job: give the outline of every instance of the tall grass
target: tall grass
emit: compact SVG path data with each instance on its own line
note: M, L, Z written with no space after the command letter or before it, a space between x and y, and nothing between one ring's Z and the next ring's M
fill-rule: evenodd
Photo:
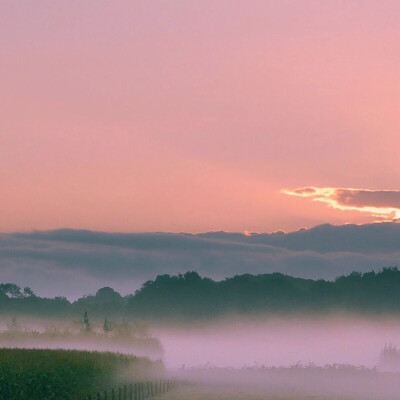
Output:
M155 367L149 360L126 355L112 353L77 351L69 350L13 349L0 349L0 400L70 400L81 399L87 394L100 389L105 389L119 383L125 379L133 380L140 374L150 373Z

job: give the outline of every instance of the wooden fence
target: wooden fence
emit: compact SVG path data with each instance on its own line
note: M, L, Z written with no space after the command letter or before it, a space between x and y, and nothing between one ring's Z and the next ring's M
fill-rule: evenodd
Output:
M90 395L85 398L85 400L145 400L165 393L178 386L178 382L175 380L161 380L157 381L138 382L116 388L114 388L100 392L94 395Z

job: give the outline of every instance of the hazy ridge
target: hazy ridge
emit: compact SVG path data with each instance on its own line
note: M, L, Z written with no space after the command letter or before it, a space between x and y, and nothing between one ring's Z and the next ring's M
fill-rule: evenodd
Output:
M125 296L139 288L142 283L160 274L176 274L194 270L203 275L219 280L239 274L261 274L277 272L301 278L332 280L341 275L345 275L354 271L367 272L371 270L400 265L400 223L381 223L377 224L335 226L327 224L290 233L252 234L217 232L198 234L176 233L112 233L65 229L63 230L8 234L0 235L0 282L14 282L21 286L30 286L38 294L49 297L65 296L71 299L77 299L85 294L96 292L99 287L112 286Z

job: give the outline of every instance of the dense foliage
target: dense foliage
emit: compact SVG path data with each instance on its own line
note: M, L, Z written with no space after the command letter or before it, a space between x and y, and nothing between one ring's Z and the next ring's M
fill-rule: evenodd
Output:
M278 273L253 276L249 274L237 276L218 282L200 276L194 272L189 272L183 275L173 276L165 275L159 276L153 281L149 281L128 301L128 309L133 313L142 317L173 318L189 319L194 318L216 317L232 314L289 313L304 312L351 312L377 314L384 313L398 313L400 309L400 271L396 268L386 268L379 272L355 273L340 277L334 281L316 280L296 278Z
M143 371L150 370L152 364L148 360L120 354L78 351L54 350L5 349L0 349L0 400L48 400L63 399L67 400L81 399L86 395L100 389L105 389L120 382L124 377L120 375L120 371L133 371L139 369Z
M396 268L385 268L378 272L356 273L339 277L333 281L296 278L278 273L258 275L244 274L218 281L203 277L195 272L189 272L175 276L160 275L153 281L147 281L135 294L124 297L110 288L100 289L95 296L86 296L72 303L65 298L47 299L37 297L26 287L23 292L17 287L0 285L0 312L16 315L20 313L64 317L81 315L87 310L91 317L124 317L146 319L157 318L176 319L210 318L232 314L299 312L317 312L340 311L374 313L398 313L400 309L400 271Z

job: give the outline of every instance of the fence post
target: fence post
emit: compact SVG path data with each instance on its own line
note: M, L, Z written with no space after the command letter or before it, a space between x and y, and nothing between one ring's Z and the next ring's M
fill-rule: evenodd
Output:
M118 400L122 400L122 390L119 386L118 391Z
M124 384L123 391L123 399L126 400L127 400L127 389L126 384Z
M98 392L97 395L97 400L100 400L100 392Z
M133 400L133 388L132 384L130 384L129 389L129 400Z
M105 390L104 393L104 400L107 400L107 390Z
M113 387L112 390L112 400L115 400L115 392Z

